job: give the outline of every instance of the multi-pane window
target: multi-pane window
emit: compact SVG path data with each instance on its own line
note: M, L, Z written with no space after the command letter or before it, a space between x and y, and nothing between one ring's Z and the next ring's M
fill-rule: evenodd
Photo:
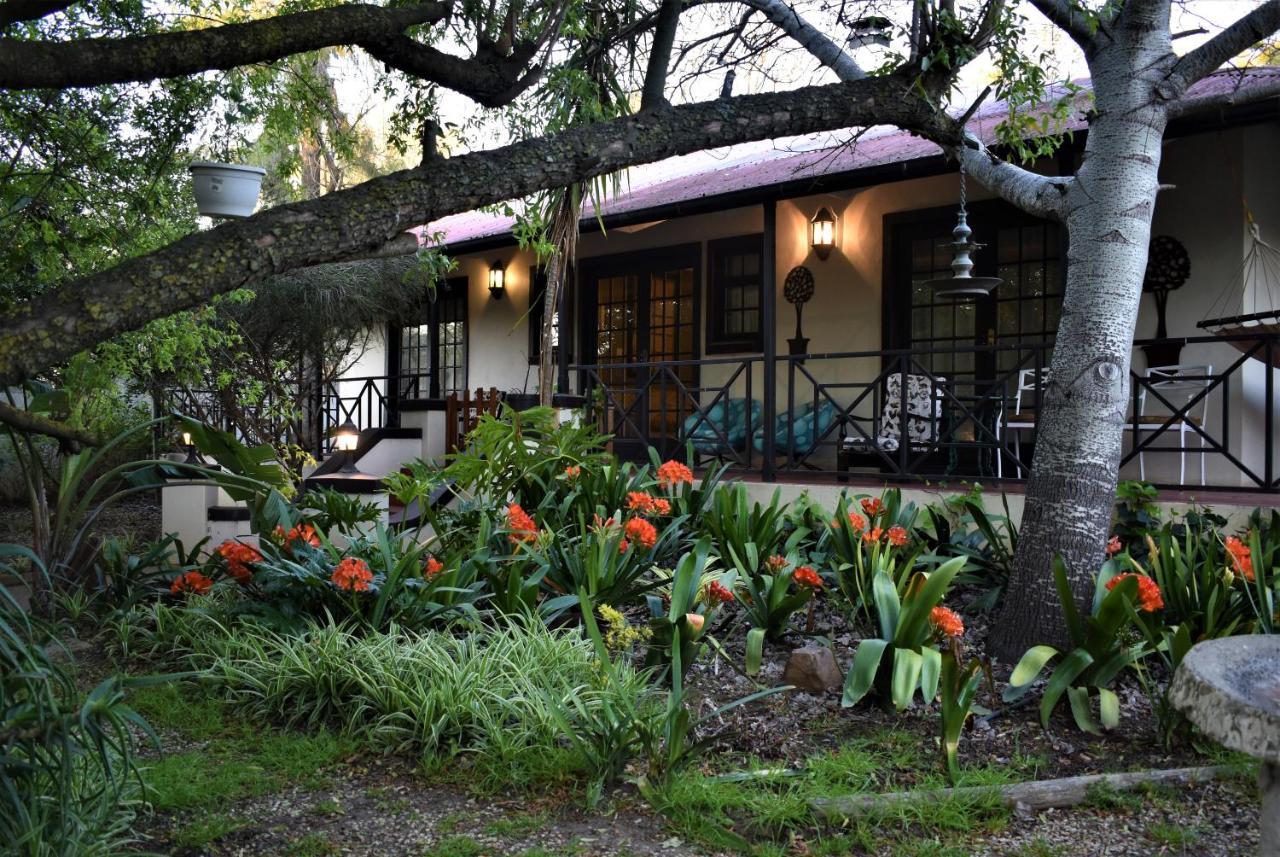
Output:
M440 398L449 394L463 392L467 385L467 278L460 277L447 279L437 287L436 299L425 306L418 322L392 330L397 342L398 373L401 377L400 397L404 399Z
M709 303L706 351L714 353L761 350L762 290L761 265L762 238L759 234L709 242Z
M996 306L996 330L1000 342L1010 344L1021 341L1036 342L1053 339L1058 327L1062 301L1063 285L1062 255L1059 227L1046 222L999 229L996 243L997 275L1002 281L993 294ZM1000 353L997 367L1003 371L1013 366L1019 355L1012 351Z
M953 379L973 375L974 353L970 351L947 350L969 348L974 344L977 327L976 303L937 297L934 289L927 284L931 280L952 275L950 266L952 251L947 245L951 237L913 237L910 246L910 275L911 279L910 336L912 348L930 349L931 353L921 356L920 361L935 374Z

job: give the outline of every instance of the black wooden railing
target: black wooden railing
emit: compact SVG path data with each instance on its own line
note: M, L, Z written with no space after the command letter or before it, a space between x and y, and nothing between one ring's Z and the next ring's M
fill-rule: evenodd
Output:
M1026 477L1035 444L1040 393L1050 382L1051 342L955 348L838 352L776 357L772 368L759 356L576 366L594 420L614 437L618 454L639 457L649 445L674 456L692 442L696 459L721 458L733 471L756 473L768 481L791 474L842 479L859 472L894 481L975 479L996 482L1018 481ZM1149 374L1140 357L1130 379L1131 401L1123 418L1126 435L1122 478L1145 478L1163 487L1225 488L1280 492L1277 381L1280 336L1263 333L1136 343L1182 346L1181 370ZM776 401L768 401L769 387L776 387ZM777 383L763 383L770 370Z

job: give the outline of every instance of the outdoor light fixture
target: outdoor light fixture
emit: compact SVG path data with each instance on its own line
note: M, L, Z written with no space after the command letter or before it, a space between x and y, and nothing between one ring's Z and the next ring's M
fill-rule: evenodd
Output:
M359 437L359 430L352 420L349 418L335 429L334 438L334 446L337 451L345 454L346 458L340 472L345 473L352 473L356 472L354 453L357 449Z
M495 260L491 265L489 272L488 286L490 293L494 300L500 300L505 292L505 286L504 281L505 277L503 263L499 260Z
M927 281L927 285L933 289L937 297L961 301L972 301L987 296L1002 281L995 277L976 277L971 274L974 264L970 254L984 245L971 240L972 230L967 223L967 201L965 183L965 171L962 165L960 171L960 204L956 225L952 232L952 242L942 245L953 249L952 276Z
M191 465L200 465L203 463L197 453L192 434L187 431L182 431L181 436L182 444L186 450L187 456L184 463Z
M835 224L836 218L828 208L822 207L814 216L810 223L811 246L820 260L827 260L834 246Z

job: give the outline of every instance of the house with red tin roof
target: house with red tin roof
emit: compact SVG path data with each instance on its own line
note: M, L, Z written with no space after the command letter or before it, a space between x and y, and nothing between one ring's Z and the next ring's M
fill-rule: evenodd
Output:
M1017 483L1026 476L1036 432L1036 406L1053 350L1070 250L1059 227L1016 210L970 180L964 199L978 289L954 283L952 235L961 203L961 178L936 145L895 129L873 128L860 133L795 139L690 156L631 170L598 209L584 212L577 258L555 318L556 404L607 431L621 456L691 456L697 466L719 461L744 478L796 483L872 481ZM1280 292L1280 120L1280 68L1212 74L1187 95L1199 106L1171 124L1165 146L1147 289L1138 320L1123 476L1186 491L1280 492L1280 336L1275 311ZM362 429L361 470L386 472L406 457L440 458L459 437L477 390L525 407L537 387L544 276L538 260L513 239L511 218L473 211L422 226L458 263L420 319L389 326L327 398L326 420ZM1089 101L1085 86L1066 129L1072 136L1054 157L1033 165L1042 172L1070 171L1082 155ZM992 144L1006 105L992 102L973 115L969 129Z

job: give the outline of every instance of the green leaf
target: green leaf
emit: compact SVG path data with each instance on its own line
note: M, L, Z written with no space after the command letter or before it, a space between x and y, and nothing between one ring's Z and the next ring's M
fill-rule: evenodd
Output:
M1033 681L1037 678L1047 662L1059 654L1058 650L1050 646L1043 645L1033 647L1026 652L1015 667L1009 679L1009 686L1002 696L1007 703L1022 696Z
M881 631L882 639L889 641L895 639L901 606L896 588L891 577L886 572L877 570L873 575L873 599L876 605Z
M923 699L926 703L931 702L936 698L942 666L942 655L937 649L926 645L921 651L923 662L920 679L920 685Z
M1076 647L1083 645L1084 635L1084 628L1068 578L1066 566L1061 557L1055 555L1053 563L1053 573L1055 584L1063 611L1069 638Z
M1084 649L1076 649L1067 655L1059 664L1050 678L1045 690L1040 709L1042 726L1047 728L1049 717L1064 693L1081 673L1093 663L1093 657Z
M1081 730L1094 735L1101 735L1101 731L1092 717L1088 692L1088 687L1072 687L1068 689L1067 694L1076 724Z
M748 675L756 675L760 670L762 662L762 652L766 629L761 627L752 627L746 635L746 671Z
M862 699L871 688L885 651L889 644L888 640L876 639L865 639L859 643L844 685L842 700L842 707L850 707Z
M911 706L915 691L919 685L923 662L921 654L913 650L902 648L895 648L891 692L895 707L901 712Z
M1120 721L1120 713L1118 697L1114 692L1106 688L1098 688L1099 696L1100 718L1104 729L1110 730L1116 728Z

